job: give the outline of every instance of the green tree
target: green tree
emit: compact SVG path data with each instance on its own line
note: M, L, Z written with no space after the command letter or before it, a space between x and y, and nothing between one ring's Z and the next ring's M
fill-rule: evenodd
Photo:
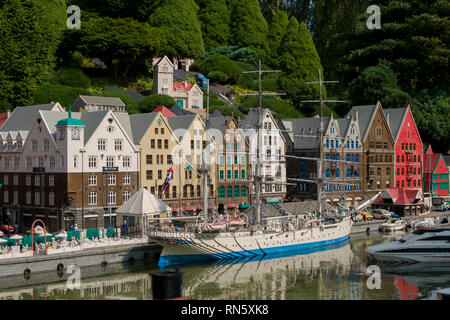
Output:
M59 0L4 0L0 4L0 100L6 100L13 105L26 105L31 103L37 88L49 79L55 66L55 52L60 40L62 31L66 24L66 8L65 1Z
M277 12L273 13L272 21L270 25L268 37L268 58L269 58L268 62L270 65L278 67L278 59L279 49L283 39L286 33L287 27L289 23L288 17L286 12L282 10L278 10Z
M100 18L93 18L84 23L79 33L80 44L78 47L83 54L92 58L99 58L103 61L114 76L117 82L125 79L131 67L135 63L144 62L150 59L159 53L165 42L164 38L159 29L150 27L147 23L141 23L131 18L117 18L104 17ZM77 41L75 37L73 41Z
M81 69L77 68L70 68L64 67L55 71L54 76L51 82L54 84L64 85L73 87L84 88L88 88L90 84L90 79L85 75Z
M198 2L200 7L199 16L204 42L206 50L207 50L221 46L227 45L229 41L230 27L230 13L225 0L202 0Z
M62 106L67 107L73 104L79 95L92 95L87 89L81 88L75 88L67 86L57 85L45 85L38 88L35 95L34 100L34 104L47 104L51 102L59 102Z
M232 44L242 47L248 47L263 50L267 48L267 43L268 25L262 14L258 0L244 0L240 1L234 1L230 3L231 13L231 18L232 24L231 28Z
M151 112L156 108L161 105L169 108L175 106L176 104L175 100L171 97L167 95L159 94L154 94L149 96L148 96L141 100L138 104L139 111L142 113L146 113Z
M404 107L411 102L411 97L406 93L400 90L394 72L387 65L381 64L376 65L378 66L370 67L362 71L360 75L349 84L349 98L353 105L363 105L372 104L380 100L384 108L400 108Z
M409 92L430 88L440 88L447 89L450 82L449 66L450 48L450 2L437 0L424 1L420 0L400 0L392 1L384 0L381 5L382 19L382 29L368 30L366 26L367 15L362 16L355 32L344 33L338 41L344 41L344 49L339 70L346 81L350 81L358 75L359 71L378 64L380 60L387 62L396 74L401 88Z
M450 97L447 92L430 92L427 90L423 90L418 96L414 97L411 107L417 125L421 136L422 140L431 143L434 151L445 153L450 149L450 124L449 120L450 108Z
M194 63L191 67L192 70L201 72L203 74L215 78L215 80L222 80L226 83L234 83L238 82L241 76L243 70L241 68L238 64L226 56L219 54L214 54Z
M269 24L273 22L274 17L279 14L280 10L286 12L286 4L284 0L262 0L260 1L261 5L261 11L264 17Z
M204 43L202 38L201 27L197 15L198 8L193 0L160 0L160 5L151 15L149 19L150 24L155 27L159 27L167 40L167 43L161 53L172 57L176 56L180 57L199 58L204 55Z
M304 82L318 81L318 74L319 70L323 71L320 60L310 34L306 26L303 22L300 25L295 17L290 18L286 33L279 49L279 59L280 67L283 73L278 79L280 87L286 90L295 107L300 108L307 116L315 110L308 105L301 105L301 100L308 99L318 99L318 89L316 86L308 85Z

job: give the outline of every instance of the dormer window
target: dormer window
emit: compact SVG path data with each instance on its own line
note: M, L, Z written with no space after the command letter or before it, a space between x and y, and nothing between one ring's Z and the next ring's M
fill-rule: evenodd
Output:
M17 147L18 151L21 151L22 149L23 144L22 140L18 140L17 143Z

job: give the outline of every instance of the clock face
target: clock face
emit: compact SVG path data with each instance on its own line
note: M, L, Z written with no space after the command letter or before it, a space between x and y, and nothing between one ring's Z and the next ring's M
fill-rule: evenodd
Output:
M80 134L79 129L72 129L72 139L75 140L79 140L80 136Z

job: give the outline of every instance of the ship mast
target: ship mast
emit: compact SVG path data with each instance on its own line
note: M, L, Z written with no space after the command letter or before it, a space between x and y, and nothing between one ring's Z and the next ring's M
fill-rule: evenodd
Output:
M203 174L203 213L205 220L206 223L208 219L208 183L209 171L206 162L206 150L203 150L203 163L202 170L201 170ZM209 115L210 83L208 78L207 83L207 98L206 123L206 131L205 138L209 139L209 135L208 131L209 125Z
M258 108L258 118L256 126L257 138L257 154L254 181L255 190L256 198L256 218L255 225L260 227L261 223L261 198L262 182L263 178L261 172L261 166L262 168L261 159L262 147L261 130L263 126L262 121L262 98L264 95L277 96L286 95L283 93L262 93L262 77L263 73L278 73L282 70L262 70L262 65L261 60L259 60L258 69L257 71L247 71L242 74L251 74L258 73L258 79L259 86L258 95L259 99ZM255 96L256 94L243 94L240 96Z
M320 114L321 120L320 124L319 141L319 158L317 164L317 203L319 215L322 215L322 210L323 208L322 203L323 181L322 175L323 155L323 139L325 132L324 124L323 109L324 103L344 103L347 101L333 100L323 100L323 88L324 84L335 84L340 82L338 81L323 81L321 72L320 68L318 72L319 82L305 82L310 85L319 84L319 100L306 100L300 102L307 103L319 103L320 107Z

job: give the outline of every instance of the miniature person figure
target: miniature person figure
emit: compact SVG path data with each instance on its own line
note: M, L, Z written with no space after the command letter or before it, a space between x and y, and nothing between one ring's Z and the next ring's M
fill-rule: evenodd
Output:
M127 222L124 218L123 226L124 234L128 233L127 232Z

